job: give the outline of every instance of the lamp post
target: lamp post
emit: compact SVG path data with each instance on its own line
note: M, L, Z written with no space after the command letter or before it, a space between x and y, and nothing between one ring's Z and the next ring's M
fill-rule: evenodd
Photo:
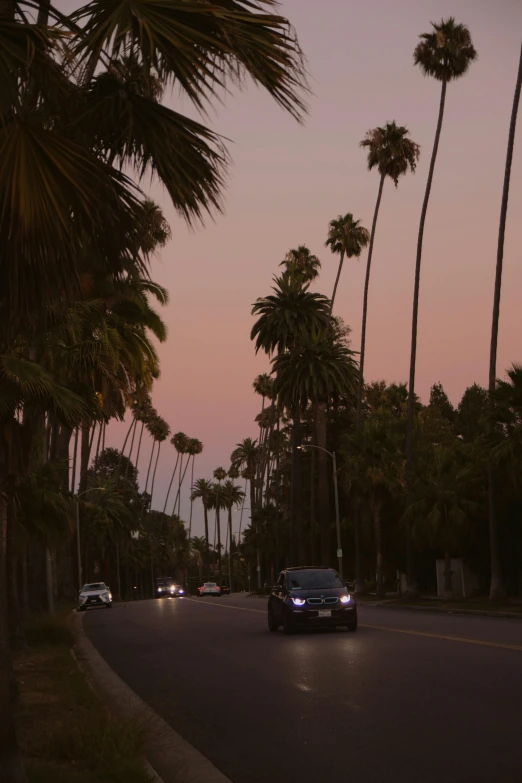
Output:
M309 449L317 449L323 451L331 457L333 461L333 470L334 492L335 501L336 523L337 545L337 552L339 573L342 579L343 577L343 559L341 539L340 524L338 490L337 478L336 455L335 451L331 452L324 448L323 447L311 444L303 444L296 447L298 450Z

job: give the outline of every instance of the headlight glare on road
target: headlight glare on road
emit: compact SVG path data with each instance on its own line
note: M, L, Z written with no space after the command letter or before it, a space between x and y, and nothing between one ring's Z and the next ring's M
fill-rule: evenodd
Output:
M305 603L305 599L297 597L292 597L292 600L295 605L299 606L303 606Z
M346 604L350 603L351 601L351 596L349 595L342 595L340 599L341 603Z

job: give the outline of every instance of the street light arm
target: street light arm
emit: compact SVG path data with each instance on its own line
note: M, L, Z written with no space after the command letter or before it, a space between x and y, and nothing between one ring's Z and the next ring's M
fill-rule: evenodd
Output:
M295 447L298 450L302 450L308 448L312 448L320 450L326 453L331 457L334 458L334 454L323 447L311 444L303 444Z

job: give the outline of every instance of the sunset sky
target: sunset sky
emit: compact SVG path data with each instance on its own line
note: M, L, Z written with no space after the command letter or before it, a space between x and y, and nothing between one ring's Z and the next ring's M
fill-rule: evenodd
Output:
M257 436L254 418L261 406L251 387L256 375L269 369L267 358L255 355L249 338L252 302L269 292L272 277L288 249L303 243L320 257L323 267L316 289L331 296L337 261L324 246L329 219L350 211L370 229L378 182L377 173L367 173L365 152L357 146L368 129L392 120L407 126L422 152L416 175L404 177L397 190L387 181L377 230L370 290L366 369L366 380L406 381L408 373L414 264L418 223L438 110L440 86L413 66L412 54L420 33L430 31L430 21L453 15L469 27L479 57L465 77L450 85L424 241L418 344L417 391L425 401L432 383L440 381L455 404L471 383L486 384L498 223L508 130L522 31L522 2L518 0L313 0L284 0L281 11L296 27L307 61L311 85L310 114L302 127L282 112L270 98L250 83L211 112L208 124L228 139L232 162L226 197L226 212L191 232L175 214L164 191L153 185L149 192L161 204L173 230L173 240L153 264L152 277L170 290L170 304L163 311L170 338L160 349L162 375L153 392L153 404L175 432L181 430L204 442L204 451L196 464L196 477L210 477L216 466L228 467L231 450L245 436ZM513 362L522 361L520 292L522 287L522 122L520 118L511 182L499 340L499 374ZM366 256L345 263L334 310L352 327L352 348L358 349ZM156 482L156 507L162 507L174 459L174 447L164 445ZM124 426L111 426L110 443L122 447ZM193 534L202 534L202 510L196 504ZM140 466L143 481L150 446L147 442ZM171 97L168 104L187 111L187 104ZM188 481L181 512L188 516Z

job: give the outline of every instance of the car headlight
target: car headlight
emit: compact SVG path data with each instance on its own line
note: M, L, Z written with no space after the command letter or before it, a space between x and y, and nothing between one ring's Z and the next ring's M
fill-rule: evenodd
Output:
M88 598L84 595L80 595L79 599L81 603L82 602L85 602L87 599Z
M184 590L182 589L180 589L179 592L179 594L184 594Z
M340 599L341 603L346 604L350 603L351 601L352 600L350 595L342 595Z
M292 597L292 599L291 599L295 605L299 606L303 606L305 603L305 599L297 597Z
M157 588L158 592L162 592L163 588L159 587Z

